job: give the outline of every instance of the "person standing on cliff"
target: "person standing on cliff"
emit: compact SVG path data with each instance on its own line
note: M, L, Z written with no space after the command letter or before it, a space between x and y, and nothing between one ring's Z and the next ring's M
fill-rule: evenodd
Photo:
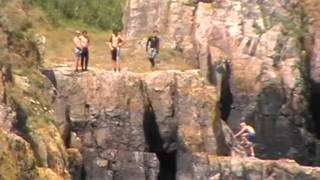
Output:
M117 30L113 30L113 34L111 36L109 40L109 48L111 51L111 55L113 63L113 68L114 72L120 71L120 48L123 44L124 43L124 39L122 37L118 32Z
M155 60L157 55L158 55L160 47L160 40L157 35L159 31L155 30L153 32L153 35L149 37L148 38L146 45L146 51L148 54L148 58L151 64L151 68L154 68L155 66Z
M81 54L81 65L82 71L86 71L88 70L89 56L89 46L90 42L89 35L88 37L87 31L83 31L81 36L80 36L82 53Z
M241 144L243 144L245 146L249 146L250 148L250 154L253 158L255 155L253 144L253 142L255 138L256 132L255 134L255 130L252 126L248 125L244 122L244 121L240 123L240 131L233 137L237 137L241 135L242 139Z
M73 43L75 47L74 51L75 55L75 71L78 71L79 61L80 61L82 52L81 41L80 37L81 33L78 29L75 33L76 33L75 37L73 39Z

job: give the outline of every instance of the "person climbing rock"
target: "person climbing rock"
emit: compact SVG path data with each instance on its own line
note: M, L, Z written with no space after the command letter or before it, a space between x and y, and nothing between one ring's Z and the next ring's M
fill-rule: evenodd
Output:
M76 34L74 38L73 39L73 43L75 47L74 49L75 57L75 71L78 71L79 62L81 58L82 51L81 42L80 35L81 37L81 33L78 29L75 33Z
M120 72L120 47L124 44L124 40L121 36L117 30L113 30L113 34L111 36L109 40L109 47L111 51L112 62L113 64L113 69L115 72L118 71Z
M82 53L81 54L81 67L82 71L86 71L88 70L89 56L89 47L90 41L89 37L87 33L87 31L83 31L81 36L80 36Z
M255 129L251 126L246 124L243 120L245 119L242 119L243 122L240 123L240 131L233 137L237 137L241 135L242 139L241 144L245 146L250 148L250 154L253 158L255 155L254 149L253 145L253 142L255 138Z
M155 61L157 54L158 56L160 45L160 40L157 36L158 32L159 31L155 30L153 31L153 35L149 37L148 38L146 45L146 52L148 52L148 58L151 64L151 67L154 68L155 66Z

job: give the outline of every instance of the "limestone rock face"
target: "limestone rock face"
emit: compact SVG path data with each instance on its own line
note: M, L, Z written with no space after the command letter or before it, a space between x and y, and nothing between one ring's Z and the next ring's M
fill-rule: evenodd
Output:
M193 42L194 13L196 9L195 4L188 0L160 0L162 1L154 0L131 0L128 1L125 9L124 22L124 27L127 38L139 42L135 44L144 45L146 41L147 36L151 34L154 29L159 30L161 39L161 47L175 49L183 53L190 60L189 62L197 66L197 61L192 61L191 56L195 58L195 54Z
M38 51L30 36L27 32L31 25L28 19L28 3L24 0L15 0L11 1L0 1L0 66L0 119L1 135L0 146L1 152L0 179L23 179L27 180L42 179L49 179L49 175L54 179L69 179L71 178L67 170L68 163L66 151L61 136L52 121L50 105L52 95L50 91L51 85L41 74L35 67L38 65L39 61Z
M306 66L302 44L299 45L299 36L291 26L301 30L303 25L301 16L303 12L302 8L296 0L285 4L286 9L281 5L285 2L234 1L224 1L217 4L198 3L195 21L199 25L195 30L195 37L199 45L199 64L204 76L211 78L211 67L220 63L221 59L229 59L230 73L230 83L232 102L229 111L228 122L234 130L237 130L240 118L245 117L256 129L258 134L257 143L258 152L264 157L274 158L281 157L288 157L296 159L300 162L308 164L313 164L314 155L310 154L308 147L315 146L316 142L311 135L307 133L306 129L300 127L310 127L312 123L307 115L308 111L306 72Z
M230 143L226 142L224 129L216 106L216 90L205 81L197 70L184 72L174 71L166 71L147 74L96 72L89 72L84 75L74 76L68 76L66 71L56 69L55 74L57 81L58 98L63 100L68 105L70 110L68 116L71 122L71 128L82 141L81 153L83 153L85 170L88 178L98 174L97 178L107 175L111 179L119 176L125 179L145 179L144 175L152 179L159 177L168 178L173 177L175 172L172 168L165 169L183 162L175 161L177 154L187 154L199 152L204 152L215 155L229 155L233 152ZM141 172L135 170L137 167ZM131 177L132 173L137 175ZM233 140L232 136L228 140Z
M80 162L73 164L72 173L73 177L89 179L130 179L134 180L141 179L176 179L180 180L209 179L289 179L298 178L315 179L319 178L320 169L301 167L292 160L266 161L253 158L241 158L243 151L237 144L231 129L220 119L217 103L217 88L208 84L206 80L202 78L199 70L195 70L183 72L175 71L162 71L143 74L102 72L98 71L69 76L69 71L62 68L54 71L57 82L57 101L66 103L68 110L66 115L70 120L72 131L70 137L74 139L81 138L80 149L83 156L84 170L79 170L82 161L75 160L70 162ZM69 150L70 157L78 157L76 151ZM220 155L232 155L229 157L224 157Z
M282 2L234 1L225 1L215 5L202 3L198 5L195 21L200 25L195 29L195 36L199 43L199 63L204 75L210 78L210 66L216 65L223 59L229 59L230 73L230 84L233 103L230 108L231 112L228 121L233 129L237 130L240 118L245 117L249 123L256 127L258 134L258 143L257 147L262 156L271 158L284 157L294 158L303 163L312 164L312 156L306 147L316 143L303 127L309 126L310 120L308 116L308 105L306 93L306 65L303 52L293 29L288 27L292 24L302 27L299 17L295 17L290 11L296 12L296 16L303 12L297 1L292 1L284 5L289 9L283 9ZM275 19L281 17L281 22Z
M148 23L142 26L138 22L150 22L143 19L158 19L151 22L161 22L158 26L164 46L179 50L196 65L200 68L202 75L214 83L222 77L216 78L217 68L224 58L228 67L228 74L221 91L221 110L224 118L235 132L236 131L241 117L245 117L250 124L256 127L258 133L257 142L258 154L262 157L274 158L285 157L293 158L304 164L313 164L316 155L310 152L317 151L315 148L318 143L310 132L314 132L318 125L311 120L308 98L309 77L307 57L307 52L313 52L311 56L311 77L316 82L319 74L317 70L318 65L317 54L318 44L317 32L313 41L306 24L308 20L300 2L296 0L292 1L260 1L256 0L236 1L227 0L221 1L160 1L156 4L149 1L138 1L130 0L126 9L127 13L125 21L127 36L132 39L144 37L148 29L152 29L153 23ZM140 16L131 15L140 12ZM311 40L307 41L307 37L311 37Z
M0 179L34 179L38 177L36 171L36 162L31 148L29 144L20 137L14 134L6 132L3 128L1 131L1 136L0 140L1 148L0 156L1 160L0 173Z
M191 157L189 162L192 162L193 165L190 171L192 175L190 176L178 176L177 179L182 180L199 180L203 179L218 180L224 179L241 180L245 179L248 180L265 179L272 180L283 179L281 180L302 179L307 179L314 180L320 178L320 173L319 168L305 167L300 166L294 161L285 159L276 161L268 160L261 160L253 158L248 158L244 159L240 158L223 157L219 157L202 154L196 154Z

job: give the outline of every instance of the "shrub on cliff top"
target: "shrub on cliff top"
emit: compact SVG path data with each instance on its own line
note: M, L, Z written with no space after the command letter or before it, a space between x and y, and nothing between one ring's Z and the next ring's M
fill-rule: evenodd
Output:
M30 4L41 6L47 13L49 18L51 19L53 23L58 24L64 20L76 20L92 26L94 26L106 30L117 29L121 30L123 26L122 21L123 10L124 0L71 0L65 1L67 0L28 0Z

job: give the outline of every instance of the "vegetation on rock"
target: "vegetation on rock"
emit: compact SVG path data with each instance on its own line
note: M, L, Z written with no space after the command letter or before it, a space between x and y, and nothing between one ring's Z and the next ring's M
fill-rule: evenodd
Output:
M52 22L58 24L65 20L77 20L84 23L107 30L114 29L121 30L123 26L122 21L122 16L123 10L124 0L85 0L81 1L77 0L70 0L66 1L62 0L29 0L30 3L41 6L47 13Z

